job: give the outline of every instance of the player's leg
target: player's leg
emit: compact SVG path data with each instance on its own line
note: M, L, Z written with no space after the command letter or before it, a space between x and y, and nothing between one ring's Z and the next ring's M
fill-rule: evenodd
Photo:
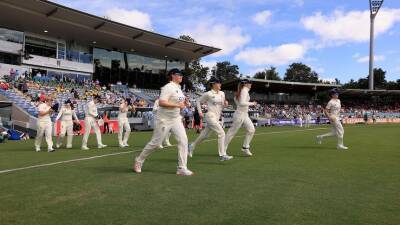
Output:
M45 130L45 125L46 124L38 122L40 123L38 123L38 127L37 134L35 140L35 147L36 151L40 151L40 147L42 142L42 140Z
M50 122L48 122L45 127L45 134L46 142L48 147L48 151L50 152L54 151L53 147L52 132L52 123Z
M72 148L73 134L73 122L71 121L67 123L69 124L68 125L66 130L67 134L67 143L66 148Z
M118 120L118 128L119 126L118 139L119 147L125 147L123 143L122 136L123 138L124 125L122 120Z
M320 135L316 136L317 142L318 144L322 144L322 141L324 138L336 136L336 128L334 124L330 124L332 125L332 128L330 132Z
M187 166L188 146L188 141L185 128L183 124L179 122L178 122L171 124L171 131L173 134L177 142L178 154L178 164L177 175L189 176L193 175L193 172L188 169Z
M337 141L337 147L338 149L342 149L344 150L348 149L343 143L344 131L343 127L340 121L338 121L335 123L335 127L336 135L338 140Z
M61 146L65 136L67 130L67 126L65 121L61 121L60 127L60 131L59 135L57 139L56 148L60 148L60 146Z
M171 132L169 132L166 136L164 141L164 145L168 147L171 146L170 140Z
M225 149L225 153L227 153L227 150L230 143L233 138L241 127L243 123L244 120L245 119L240 116L234 116L233 121L231 126L227 132L225 136L225 142L224 140Z
M246 133L243 144L242 149L242 150L246 155L251 156L252 154L250 150L250 143L253 137L255 132L255 128L251 120L248 116L244 119L243 124L243 126L246 131Z
M225 132L220 123L215 119L211 119L207 126L209 130L211 130L215 132L217 134L218 138L218 152L220 157L224 157L227 159L225 160L228 160L232 158L230 157L225 157L226 156L227 156L225 149L225 136L226 138Z
M128 143L129 138L131 131L130 125L128 120L125 120L123 125L125 132L123 142L123 144L127 147L129 146Z
M138 173L141 173L141 169L142 165L148 156L157 149L157 147L161 144L168 132L170 132L171 127L166 125L158 120L156 120L154 126L153 134L151 139L146 145L140 154L135 158L134 171Z
M102 143L102 141L101 132L99 126L95 120L93 120L95 119L91 120L91 126L93 129L96 135L97 142L98 148L101 148L108 147Z
M189 156L192 157L197 144L201 143L203 141L207 138L208 138L210 130L207 123L205 128L201 131L200 135L188 146Z
M87 144L91 129L91 126L90 121L93 119L86 117L84 121L85 123L85 128L84 128L85 130L82 141L82 149L84 150L88 150Z

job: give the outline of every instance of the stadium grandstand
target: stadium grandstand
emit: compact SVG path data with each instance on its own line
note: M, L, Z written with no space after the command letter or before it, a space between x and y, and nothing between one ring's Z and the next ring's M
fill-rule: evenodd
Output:
M67 99L73 99L79 118L83 117L83 111L92 94L100 94L105 99L100 108L112 110L118 99L124 97L129 99L139 107L134 117L144 117L159 94L159 88L167 82L166 71L172 68L177 68L184 71L190 61L216 52L221 49L186 41L143 30L89 14L48 1L26 0L7 0L0 2L1 25L0 30L0 73L1 85L0 100L12 102L15 108L11 118L18 127L30 130L35 130L36 118L38 113L36 108L38 101L48 95L53 96L60 105ZM131 123L143 124L142 118ZM197 96L189 92L193 100Z

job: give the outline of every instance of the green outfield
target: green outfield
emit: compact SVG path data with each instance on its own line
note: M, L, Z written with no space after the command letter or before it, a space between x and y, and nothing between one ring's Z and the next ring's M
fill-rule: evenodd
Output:
M177 152L175 147L157 151L144 163L142 175L134 174L131 169L133 158L151 137L151 132L132 132L129 143L132 147L123 149L117 148L117 134L102 136L109 147L101 150L94 148L94 136L90 137L92 149L88 151L79 150L80 138L74 140L75 150L60 149L54 153L34 152L33 141L0 143L0 224L42 224L80 224L85 225L120 224L283 224L400 224L400 125L345 126L345 143L350 149L346 151L335 150L335 139L326 140L322 145L315 144L315 135L326 132L329 127L313 127L309 129L289 127L277 128L258 128L252 144L253 157L244 157L240 151L243 132L230 144L229 153L234 156L233 160L222 163L218 161L215 136L198 146L193 158L189 160L189 168L197 174L192 177L176 177ZM196 135L190 130L188 139L193 140Z

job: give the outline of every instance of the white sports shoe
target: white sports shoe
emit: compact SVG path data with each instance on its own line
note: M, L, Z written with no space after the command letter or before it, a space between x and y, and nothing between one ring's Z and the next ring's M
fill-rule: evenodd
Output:
M98 149L101 149L107 147L107 145L101 144L99 146L98 144Z
M49 152L53 152L56 151L52 148L49 148L48 151Z
M71 146L66 146L67 149L71 149L73 147Z
M121 148L125 148L126 146L123 144L119 144L120 149Z
M188 147L188 154L191 159L193 156L194 149L194 145L193 144L189 144Z
M56 144L56 148L60 148L61 147L60 144Z
M172 145L172 144L168 142L169 143L165 143L163 144L167 147L171 147Z
M35 151L37 152L41 151L40 147L35 147Z
M247 156L251 156L254 154L251 153L249 148L242 148L242 152Z
M91 149L86 146L82 146L81 149L84 150L88 150Z
M163 149L164 148L162 144L158 146L159 149Z
M143 172L142 171L141 168L142 170L142 163L138 161L135 159L134 165L133 168L134 172L139 173Z
M322 144L322 137L318 135L317 137L316 135L316 140L318 144Z
M227 161L233 159L233 156L225 155L224 156L220 156L220 161Z
M176 174L180 176L190 176L194 175L194 173L188 169L186 168L180 168L178 167Z
M130 146L126 143L124 143L125 148L126 147L128 147Z
M338 145L337 148L339 150L346 150L349 148L343 145Z

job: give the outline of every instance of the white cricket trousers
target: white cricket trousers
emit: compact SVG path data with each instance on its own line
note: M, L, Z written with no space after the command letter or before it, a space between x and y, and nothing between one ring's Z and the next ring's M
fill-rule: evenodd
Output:
M147 144L144 148L141 153L136 159L139 162L143 163L149 155L157 149L170 131L174 135L177 142L178 142L177 146L178 150L178 166L181 168L187 168L188 143L186 132L182 122L181 118L175 118L177 119L170 120L156 119L155 121L153 135L151 140Z
M103 144L102 143L101 134L100 129L94 117L85 117L85 131L82 142L82 147L87 147L87 144L91 129L92 127L96 135L97 141L98 146Z
M234 113L232 126L231 126L226 134L225 141L225 152L227 149L229 144L240 128L243 127L246 131L246 132L243 144L243 148L250 148L250 143L254 135L255 131L254 125L249 117L248 113L240 112L237 111Z
M122 145L127 144L131 130L130 125L128 119L118 119L119 130L118 137L119 145ZM123 132L125 131L125 133L123 136Z
M47 142L48 149L52 149L53 148L52 133L52 123L47 121L43 122L38 122L38 126L37 135L35 141L35 147L40 148L42 141L43 136L45 136L46 144Z
M336 117L335 122L331 122L332 127L331 131L325 134L320 135L321 138L336 136L337 138L337 145L343 145L344 130L342 125L338 117L337 119Z
M58 145L61 145L66 134L67 134L67 143L66 147L69 148L73 147L72 146L73 134L73 121L61 121L61 127L59 136L57 142Z
M218 138L218 150L219 156L223 156L226 155L225 146L225 133L219 121L215 116L209 115L206 114L205 118L206 122L206 127L202 130L200 134L197 138L192 144L195 149L195 146L203 141L207 138L208 138L210 132L213 131L217 134Z

